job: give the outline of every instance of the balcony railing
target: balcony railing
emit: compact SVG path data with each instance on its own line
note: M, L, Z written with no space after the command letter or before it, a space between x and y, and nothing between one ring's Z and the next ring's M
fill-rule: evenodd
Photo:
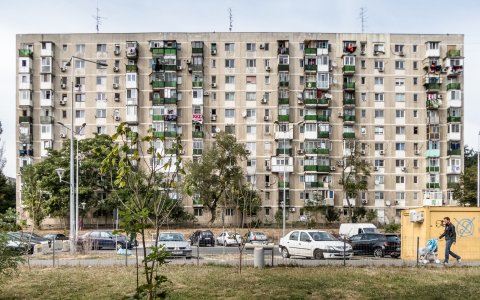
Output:
M126 65L126 72L137 72L138 68L138 66L136 65Z
M461 154L461 149L449 149L451 150L447 150L447 155L450 156L460 156Z
M356 119L355 116L351 115L344 115L343 118L344 122L355 122Z
M425 86L426 89L430 91L433 91L440 90L441 84L439 83L426 83Z
M164 115L152 115L152 120L155 121L163 121L164 119Z
M278 121L281 122L289 122L289 115L278 115Z
M426 168L426 172L429 173L436 173L440 172L440 167L438 166L427 166Z
M152 87L152 88L156 89L154 88L161 88L165 87L165 82L163 81L159 81L153 80L155 81L151 81Z
M282 155L292 156L292 148L277 148L276 153L277 156Z
M317 171L322 173L326 173L330 172L330 166L328 165L318 165L317 167Z
M304 70L307 72L316 72L317 70L317 65L315 64L311 64L307 65L304 65Z
M19 49L19 57L32 57L33 55L33 51L32 51L28 49Z
M192 53L199 54L203 54L204 50L203 51L203 47L201 48L192 48Z
M355 139L355 133L353 132L344 132L343 134L343 138L346 139Z
M192 131L192 138L203 138L204 136L204 132L200 131Z
M454 123L461 122L461 117L457 116L448 116L447 118L447 122L450 123Z
M461 55L461 51L456 49L449 49L447 53L447 57L452 58L456 57L460 57Z
M203 149L193 149L193 155L202 155L203 153Z
M438 109L440 106L439 102L436 100L428 100L427 99L426 104L427 109Z
M304 48L304 54L307 55L316 55L317 53L317 48Z
M281 105L289 105L289 98L279 98L278 100L278 104Z
M289 182L281 181L278 183L278 187L281 189L285 188L289 188Z
M328 115L317 115L317 121L322 122L329 122L330 120L330 116Z
M355 90L355 82L344 82L343 85L343 89L346 90Z
M193 81L192 83L192 87L196 88L200 88L203 87L203 81Z
M328 131L318 131L317 136L319 138L329 138L330 136L330 132Z
M287 64L279 64L278 67L278 71L289 71L289 65Z
M304 118L305 121L316 121L317 119L317 115L305 115Z
M40 123L43 124L53 124L54 120L52 116L40 116Z
M33 122L33 118L30 116L20 116L19 119L19 123L31 123Z
M354 106L355 106L356 102L355 99L343 99L343 105Z
M439 189L440 187L440 183L430 182L431 183L426 183L426 188L429 189Z
M289 87L289 81L279 81L279 86L282 87Z
M355 73L355 65L344 65L342 69L343 73L346 74L351 74Z
M461 83L448 83L447 86L447 90L460 90L461 88Z

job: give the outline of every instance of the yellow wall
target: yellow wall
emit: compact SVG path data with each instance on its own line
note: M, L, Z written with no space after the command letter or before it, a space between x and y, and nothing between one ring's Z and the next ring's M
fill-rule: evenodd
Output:
M437 238L443 233L444 228L441 224L441 220L448 215L456 229L457 237L457 243L452 246L451 250L462 257L462 259L471 260L476 260L480 259L480 208L474 207L421 207L402 211L401 222L401 255L402 259L411 260L416 260L417 237L419 237L419 248L425 247L427 241L432 238ZM418 213L423 213L424 217L424 222L410 222L410 213L413 209ZM445 245L445 240L443 237L438 244L438 251L439 257L443 262Z

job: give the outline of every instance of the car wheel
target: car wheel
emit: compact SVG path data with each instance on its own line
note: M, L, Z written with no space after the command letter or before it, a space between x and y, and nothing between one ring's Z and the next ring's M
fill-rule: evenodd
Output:
M384 256L383 249L382 249L378 247L374 249L374 257L382 257Z
M319 249L315 249L313 255L314 259L315 259L319 260L324 258L323 252Z
M287 248L285 246L284 248L283 246L282 251L281 253L283 258L289 258L290 256L290 255Z
M227 247L227 243L228 242L224 241L223 246L226 247Z

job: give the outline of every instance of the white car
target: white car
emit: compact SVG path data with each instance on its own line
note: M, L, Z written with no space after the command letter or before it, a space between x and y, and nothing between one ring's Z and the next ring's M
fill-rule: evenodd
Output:
M190 242L184 238L183 234L175 232L161 232L159 238L159 246L163 245L170 254L170 256L175 257L185 257L189 260L192 256L192 251L191 247Z
M297 231L292 231L282 238L280 239L279 246L279 250L284 258L288 258L291 256L299 256L317 259L336 258L343 258L344 256L349 259L353 256L353 251L351 245L338 240L331 234L325 231L315 230L295 230Z
M216 239L217 244L220 245L226 246L235 245L239 246L242 242L242 238L240 234L235 232L222 232Z

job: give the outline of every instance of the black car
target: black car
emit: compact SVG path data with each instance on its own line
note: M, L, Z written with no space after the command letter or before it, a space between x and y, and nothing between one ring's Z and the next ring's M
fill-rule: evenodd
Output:
M95 231L90 231L81 236L78 237L77 244L81 246L85 249L99 250L100 249L114 249L123 248L131 249L138 244L136 240L132 240L123 235L115 234L111 231L107 230L93 230Z
M386 235L377 233L363 233L352 236L349 241L353 249L354 255L372 255L376 257L383 257L387 255L397 259L400 255L400 241L397 237L389 235L388 239Z
M213 233L209 230L198 230L193 233L190 238L191 244L191 245L208 246L215 246L215 237Z
M45 238L49 240L57 240L55 241L62 240L69 240L69 237L65 236L64 234L58 233L56 234L47 234L43 236Z

